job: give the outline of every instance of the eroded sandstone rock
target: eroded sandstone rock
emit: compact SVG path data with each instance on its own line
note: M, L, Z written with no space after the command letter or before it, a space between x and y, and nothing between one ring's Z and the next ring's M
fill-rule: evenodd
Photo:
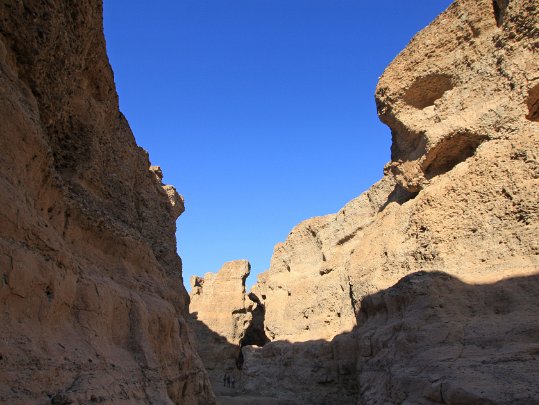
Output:
M246 345L264 345L268 340L264 333L263 323L264 311L258 299L253 294L247 295L245 285L245 281L250 272L250 263L246 260L238 260L225 263L217 273L206 273L204 277L192 276L190 281L192 290L190 296L191 325L197 340L196 346L210 377L215 393L223 395L231 395L243 390L244 379L241 372L243 365L243 358L241 348ZM225 383L224 377L234 378L234 388L231 382Z
M498 12L491 1L461 1L454 3L426 29L419 33L386 70L378 85L376 99L381 119L390 126L393 135L392 158L385 177L360 197L350 203L337 214L305 221L293 230L284 244L277 245L269 271L260 276L254 289L266 305L266 327L271 340L329 338L352 326L362 297L395 284L403 276L417 270L439 269L469 281L504 278L513 271L533 273L538 270L537 219L539 130L533 118L534 93L539 79L539 59L534 56L537 51L538 7L530 1L513 1Z
M250 263L246 260L237 260L225 263L217 273L206 273L203 278L195 276L190 279L192 291L190 295L190 313L197 319L209 327L216 333L226 338L229 343L238 345L243 337L252 317L249 309L253 304L247 296L245 288L245 281L250 272Z
M392 161L387 165L383 179L336 214L307 220L296 227L285 242L276 246L269 271L260 275L253 290L265 308L265 329L272 342L258 350L244 349L245 367L264 371L250 373L246 385L251 393L263 389L272 380L276 391L293 392L298 403L339 403L329 396L339 385L348 392L354 389L334 377L325 390L313 378L297 379L293 391L289 379L278 378L282 375L303 375L307 367L317 368L315 359L306 364L299 345L322 339L329 345L333 338L353 336L357 349L333 354L329 375L341 376L337 364L358 352L357 388L360 403L530 403L538 396L533 381L539 380L537 360L531 354L539 334L535 327L537 299L533 289L539 269L539 130L537 118L537 88L539 81L539 8L534 1L457 0L427 28L418 34L385 71L375 93L380 118L392 129ZM501 311L496 296L510 305L510 319L495 313ZM417 275L396 284L403 276L427 274L425 284ZM286 348L275 355L276 343ZM343 396L341 404L355 402ZM309 396L317 392L318 402ZM505 354L495 354L496 346Z
M539 275L507 278L494 283L480 284L467 284L445 273L433 272L418 272L407 276L390 288L367 297L363 300L358 322L357 339L360 350L358 358L358 378L361 403L378 403L382 400L390 403L453 404L532 404L537 402L539 391L537 384L539 360L534 355L537 349L539 299L534 292L539 286Z
M106 54L102 23L101 1L3 1L0 5L0 229L0 403L159 403L212 404L214 400L206 373L196 352L186 322L188 297L181 284L181 263L176 253L175 220L183 209L182 199L151 172L147 153L137 146L127 122L119 110L112 72Z

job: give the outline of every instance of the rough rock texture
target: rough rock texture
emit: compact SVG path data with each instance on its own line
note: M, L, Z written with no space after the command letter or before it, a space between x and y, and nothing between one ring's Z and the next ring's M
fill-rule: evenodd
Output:
M210 327L216 333L226 338L229 343L239 344L244 335L252 317L248 310L252 303L246 296L245 287L245 281L250 272L250 263L246 260L238 260L225 263L217 273L207 273L203 277L192 276L190 281L192 289L189 309L192 315L197 319ZM224 318L223 313L230 314Z
M390 126L393 135L392 160L387 167L387 176L360 197L347 205L338 214L308 220L294 229L285 243L276 247L270 269L260 277L254 290L266 306L266 327L272 340L323 337L331 337L353 323L362 297L394 284L403 276L417 270L442 270L471 282L501 278L517 273L539 271L538 219L539 211L539 126L530 116L539 79L539 16L539 8L534 1L510 1L503 12L490 1L459 0L417 36L386 70L378 85L376 99L381 119ZM337 282L342 293L335 297Z
M538 175L539 131L537 121L529 120L539 79L538 36L538 6L532 1L512 1L503 12L503 21L498 25L492 1L457 1L414 39L386 70L378 85L376 99L381 119L390 126L393 135L392 160L386 167L387 176L363 195L346 206L337 214L308 220L294 229L284 244L276 247L269 271L261 276L255 290L259 297L266 296L266 327L272 339L297 339L331 337L354 322L354 312L349 308L367 294L392 285L404 275L416 270L441 269L446 272L470 278L511 272L513 268L528 271L538 270ZM341 291L351 293L335 295L337 282Z
M210 377L215 393L219 395L232 395L242 388L243 383L240 371L243 362L241 347L247 344L263 344L268 340L263 334L263 325L258 323L263 321L263 313L256 302L252 301L246 294L245 281L250 272L250 263L246 260L238 260L225 263L217 273L207 273L202 277L193 276L190 281L192 289L190 297L191 326L196 336L196 346ZM234 389L224 386L223 379L226 374L235 378Z
M360 239L373 223L380 209L395 186L395 181L389 177L384 179L365 193L347 204L339 213L310 219L300 224L293 229L284 243L276 245L269 270L260 275L252 291L262 302L266 309L265 326L268 337L272 340L302 341L322 339L329 340L343 331L351 331L356 323L354 304L356 299L352 293L351 279L348 270L348 264L355 240Z
M188 297L181 284L181 262L176 253L175 220L183 210L183 201L171 186L164 186L150 166L147 153L137 146L126 120L119 111L112 73L106 54L102 25L102 6L100 1L11 1L0 1L0 198L0 392L0 403L43 403L66 404L72 402L212 404L214 400L205 371L193 346L186 322Z
M336 404L354 404L357 398L358 388L356 377L356 343L355 336L349 332L337 336L329 342L325 340L311 340L304 342L273 341L261 347L247 346L243 348L244 363L240 374L242 382L241 394L272 396L276 399L298 405L303 404L331 405Z
M395 286L367 297L363 300L358 322L358 367L360 404L404 403L409 404L539 404L539 339L539 324L537 320L539 312L539 276L507 278L495 283L469 285L445 273L431 272L418 272L405 277Z
M339 387L346 393L359 391L359 403L445 403L450 404L505 403L539 403L537 360L538 324L537 277L539 262L539 6L535 0L457 0L427 28L420 32L384 72L375 94L380 119L390 127L393 140L391 162L386 166L384 178L336 214L310 219L297 226L284 243L276 246L269 271L261 275L252 291L265 309L265 331L272 342L259 349L243 348L246 393L275 391L292 393L298 403L355 403L344 393L339 401L331 396ZM357 360L357 384L348 384L349 358ZM315 372L319 356L324 360L322 366L331 378L323 382ZM336 338L346 341L345 350L328 350ZM313 350L321 338L328 344Z

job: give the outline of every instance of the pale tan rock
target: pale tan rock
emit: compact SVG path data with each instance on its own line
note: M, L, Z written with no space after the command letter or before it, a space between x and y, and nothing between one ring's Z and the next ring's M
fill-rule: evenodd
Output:
M217 273L206 273L204 277L192 276L190 281L192 290L190 296L190 304L189 309L191 313L190 324L196 337L196 346L210 377L214 392L218 395L229 396L243 390L243 382L240 371L243 361L241 347L256 342L257 335L252 330L259 316L260 309L256 310L257 304L249 299L246 293L245 281L250 272L250 263L246 260L238 260L225 263ZM225 375L234 378L234 390L230 384L224 384ZM263 326L258 326L262 333ZM266 339L261 344L265 343Z
M0 368L0 402L8 404L129 403L152 403L211 404L215 402L207 376L193 345L193 339L187 327L188 297L181 283L181 263L176 253L175 220L181 209L180 199L170 191L174 201L169 200L160 179L149 171L150 164L147 153L137 146L127 122L119 110L112 72L107 59L103 34L101 1L74 1L3 1L0 6L0 201Z
M163 174L162 170L160 166L150 166L149 170L153 173L157 181L161 186L163 190L169 201L172 216L177 219L185 210L185 204L183 196L179 195L173 185L164 185L162 182L163 178Z
M158 182L162 182L164 176L162 170L160 166L150 166L149 169L155 176Z
M257 350L244 350L246 369L263 370L249 374L250 393L262 390L273 380L275 390L293 393L301 403L339 403L328 398L318 402L308 397L312 391L325 398L319 384L292 376L301 374L315 363L301 364L302 346L316 339L330 340L351 335L357 338L358 367L357 386L346 387L335 377L324 392L328 395L339 386L351 392L357 388L360 403L534 403L539 395L534 381L539 380L539 364L533 354L538 337L536 284L539 271L539 125L537 117L539 70L539 7L531 0L502 2L458 0L416 37L386 70L377 86L376 100L380 117L393 130L392 160L386 167L384 178L337 214L307 220L295 228L284 243L276 246L269 271L261 274L253 290L266 308L265 330L273 342ZM502 297L509 312L502 317L495 297ZM333 363L354 355L354 350L334 355ZM274 348L278 341L293 342L276 355ZM334 364L328 374L343 376ZM284 370L280 365L295 351ZM414 282L424 273L426 282ZM277 377L283 374L290 376L284 381ZM402 289L410 281L413 287Z
M163 188L166 194L169 201L172 216L176 219L185 211L185 204L183 196L179 195L173 185L162 185Z
M269 270L258 276L258 280L252 290L261 300L266 309L265 324L267 336L272 340L302 341L321 339L330 340L339 333L352 330L356 323L351 293L350 279L346 266L354 240L361 237L365 229L371 224L395 183L391 177L383 180L366 193L347 204L338 214L313 218L302 223L292 230L285 243L276 245Z
M363 296L395 284L402 276L417 270L442 269L446 272L473 281L517 271L532 273L539 270L537 235L539 129L531 111L537 103L533 99L539 76L539 58L532 57L537 45L537 7L529 1L511 2L503 13L502 24L498 27L492 1L457 1L414 39L386 70L378 85L376 99L381 119L391 127L393 134L392 159L382 180L337 214L305 221L293 230L285 243L276 246L270 269L260 276L254 290L266 307L266 328L271 339L301 340L332 337L353 327L357 304Z
M206 273L203 278L192 275L190 282L192 290L190 297L189 311L196 319L202 322L216 333L226 338L229 343L238 345L243 337L251 319L251 314L249 309L253 304L246 295L245 286L245 281L250 273L250 263L246 260L238 260L225 263L217 273Z

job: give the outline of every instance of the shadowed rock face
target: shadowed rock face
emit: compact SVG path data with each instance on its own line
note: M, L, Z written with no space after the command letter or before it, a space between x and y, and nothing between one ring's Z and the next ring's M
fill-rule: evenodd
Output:
M537 397L535 347L532 341L537 341L537 296L525 283L505 284L506 278L520 276L534 285L539 268L539 129L537 117L539 74L539 7L534 0L494 1L457 0L427 28L419 33L383 73L375 93L380 118L393 131L392 160L387 164L384 178L336 214L309 219L293 229L284 243L276 245L269 270L260 275L252 291L265 309L265 331L271 342L261 348L243 348L246 393L268 393L267 385L299 403L339 403L332 394L345 389L340 403L353 403L357 389L361 403L471 403L532 403ZM314 346L322 340L328 342L351 333L353 343L340 350ZM357 361L357 385L346 383L349 357ZM324 375L333 376L325 381L316 373L315 352L323 359ZM455 288L463 283L493 285L493 289ZM496 296L510 308L510 316L496 316L496 310L505 311ZM508 355L495 356L496 347ZM418 278L405 278L420 271ZM374 302L383 296L384 304Z
M160 170L151 168L147 153L137 146L126 120L119 111L113 76L106 54L102 26L102 6L100 1L3 1L0 5L0 206L0 403L67 403L73 402L210 404L215 402L204 369L195 351L186 323L188 297L181 283L181 263L175 247L175 220L183 210L183 200L172 187L163 185Z
M370 404L388 403L449 404L536 404L539 397L539 388L536 383L539 377L539 361L537 357L539 330L538 321L539 299L534 292L539 286L539 276L509 278L495 283L470 285L441 272L418 272L407 276L390 288L364 298L358 319L357 338L359 403Z
M538 323L539 299L536 292L539 287L539 275L509 278L494 283L469 284L442 272L412 272L393 286L362 298L357 318L358 326L349 332L341 333L331 340L312 340L300 342L274 341L262 347L247 346L242 349L245 359L242 370L230 370L236 381L235 388L225 388L221 379L214 382L220 403L242 404L259 403L296 405L371 404L407 403L414 404L535 404L538 397L539 360L537 356L539 331ZM209 338L204 344L219 342L221 352L231 352L238 349L198 320L199 335Z

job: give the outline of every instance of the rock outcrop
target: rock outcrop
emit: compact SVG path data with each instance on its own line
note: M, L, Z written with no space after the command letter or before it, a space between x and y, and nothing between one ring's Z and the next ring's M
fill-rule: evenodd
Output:
M245 281L250 273L250 263L246 260L238 260L225 263L217 273L207 273L203 277L192 276L190 281L192 290L190 297L190 303L189 310L195 318L207 325L216 333L226 338L229 343L238 345L243 337L252 317L249 307L253 304L246 295ZM223 317L223 312L230 315Z
M260 274L252 292L260 298L266 310L265 325L267 335L272 340L301 341L323 339L328 341L343 331L351 331L356 324L355 307L358 297L354 295L352 282L348 267L351 253L356 248L354 242L362 237L373 224L374 220L396 184L392 177L387 177L359 197L348 203L339 213L310 219L296 226L290 233L286 241L275 246L270 268L267 272Z
M175 220L183 210L183 200L172 187L163 185L159 169L150 171L148 154L137 146L126 120L119 111L112 71L108 62L103 34L101 1L1 1L0 11L0 206L0 403L158 403L213 404L214 400L206 373L196 352L187 326L188 298L181 281L181 262L176 253Z
M243 366L243 358L241 347L254 344L262 346L268 341L263 329L264 309L253 295L249 297L246 293L245 282L250 272L250 263L246 260L238 260L225 263L217 273L207 273L202 277L193 276L190 281L192 289L190 297L191 326L196 336L196 346L210 377L215 393L223 395L232 394L243 389L244 380L240 372ZM226 375L234 379L233 390L231 383L225 384L223 380Z
M244 347L245 394L269 393L269 381L275 394L303 404L370 403L459 403L535 403L539 395L535 382L539 380L536 342L539 338L536 285L539 271L539 110L539 6L532 0L490 1L457 0L427 28L420 32L386 69L375 92L380 119L390 127L393 140L391 162L386 165L384 178L336 214L309 219L294 228L285 242L276 246L269 270L261 275L252 291L265 309L264 329L271 342L261 348Z
M358 308L350 310L364 296L395 284L404 275L419 270L439 269L473 282L485 278L501 278L517 271L532 272L538 270L537 220L539 132L537 122L529 119L529 98L533 96L539 73L539 61L537 57L538 7L531 1L510 1L500 25L491 1L461 1L456 2L416 37L386 70L377 87L376 100L381 119L390 126L393 135L392 160L386 167L386 177L335 215L311 219L301 224L292 231L285 243L276 247L269 271L261 276L255 290L259 297L265 296L266 324L270 339L309 338L330 338L346 327L352 328Z

